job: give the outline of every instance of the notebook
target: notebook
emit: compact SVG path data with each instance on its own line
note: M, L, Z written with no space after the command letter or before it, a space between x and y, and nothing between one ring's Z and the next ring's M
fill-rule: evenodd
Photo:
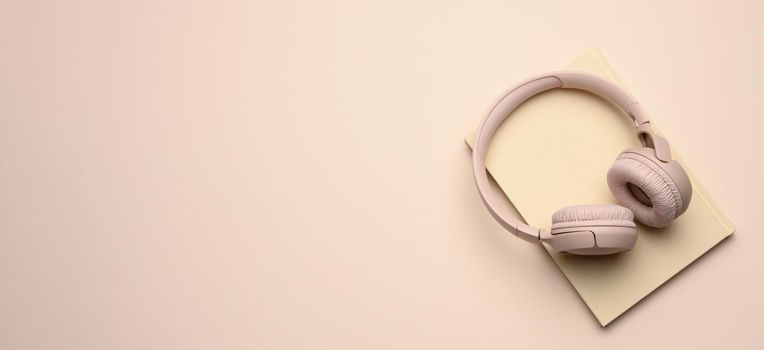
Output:
M562 207L579 204L617 203L607 186L606 174L618 154L626 148L641 147L635 135L633 123L625 114L604 100L583 91L556 89L534 97L520 106L497 131L487 155L486 164L488 170L524 220L532 226L550 228L552 213ZM693 186L693 195L689 209L665 229L654 229L638 224L639 238L633 251L605 257L588 257L556 254L545 246L556 264L603 327L607 325L710 249L734 232L734 227L701 186L699 181L685 165L673 146L672 155L687 171ZM605 77L623 86L618 77L599 51L594 47L567 65L564 69L582 71ZM651 115L651 122L656 130L662 118ZM475 131L466 137L467 144L471 145ZM486 96L486 104L490 103L495 96ZM649 104L642 103L649 112ZM670 135L664 135L670 141Z

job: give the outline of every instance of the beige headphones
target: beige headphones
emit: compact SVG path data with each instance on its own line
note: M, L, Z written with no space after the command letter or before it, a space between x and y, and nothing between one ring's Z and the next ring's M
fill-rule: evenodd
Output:
M585 73L564 71L545 74L529 79L509 89L496 100L481 123L475 138L473 157L473 170L478 190L484 203L491 214L503 227L524 240L536 243L545 241L554 251L584 255L605 255L631 250L636 242L637 234L634 218L644 225L655 227L665 227L688 208L692 194L691 183L686 173L678 163L672 160L668 142L662 137L654 133L646 114L637 101L629 94L609 81ZM498 127L518 106L531 97L553 88L570 88L584 90L610 101L627 113L634 120L637 135L644 147L637 149L627 149L618 156L607 174L608 186L621 205L582 205L563 208L554 213L550 231L529 226L513 216L512 211L500 198L503 194L490 185L484 163L489 144Z

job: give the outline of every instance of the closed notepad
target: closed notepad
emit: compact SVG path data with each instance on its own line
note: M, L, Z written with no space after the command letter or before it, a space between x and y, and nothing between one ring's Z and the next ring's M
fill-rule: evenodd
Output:
M641 147L635 135L634 124L626 115L608 102L583 91L556 89L537 96L522 104L504 123L496 133L486 159L488 170L526 222L537 227L549 228L553 212L563 207L580 204L617 203L607 186L606 173L622 149ZM732 233L735 229L704 190L698 180L684 164L675 149L671 153L686 169L693 185L692 201L686 212L665 229L654 229L638 224L639 237L635 248L630 252L604 257L586 257L551 253L553 259L600 323L605 326ZM591 49L568 65L565 69L589 72L623 85L597 49ZM660 119L651 116L652 125L660 125ZM471 145L474 132L467 137L467 143ZM486 96L487 104L496 96ZM648 112L650 105L643 103ZM671 142L670 135L663 135Z

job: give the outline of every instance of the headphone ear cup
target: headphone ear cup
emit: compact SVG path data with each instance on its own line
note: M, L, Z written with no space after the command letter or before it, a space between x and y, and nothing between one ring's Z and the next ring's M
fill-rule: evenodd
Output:
M630 250L634 247L637 239L636 226L633 222L633 214L629 209L616 205L579 205L560 209L553 214L550 236L544 240L554 251L582 255L605 255Z
M647 148L635 150L628 150L621 153L609 170L607 175L608 185L611 191L620 203L631 210L638 221L648 226L659 228L668 226L671 221L683 213L687 208L691 194L691 188L686 174L676 162L662 163L655 157L654 150Z

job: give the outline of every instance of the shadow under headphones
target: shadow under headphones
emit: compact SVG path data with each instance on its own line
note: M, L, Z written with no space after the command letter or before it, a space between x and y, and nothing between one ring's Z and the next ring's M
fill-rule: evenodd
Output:
M544 74L524 81L509 89L496 100L485 116L476 134L473 153L473 170L478 191L485 205L494 218L506 229L520 238L535 243L544 242L557 252L584 255L601 255L612 254L632 249L637 239L637 232L634 219L645 225L658 228L667 226L688 208L692 194L691 182L681 165L672 159L668 143L664 138L653 132L645 111L631 95L609 81L582 72L563 71ZM644 148L627 149L618 156L608 172L607 179L610 190L622 205L581 205L562 208L553 214L551 231L529 226L515 217L504 201L499 200L502 195L496 188L490 185L484 163L490 142L498 127L517 107L530 98L545 91L557 88L567 88L578 89L592 93L611 102L624 111L635 123L637 135Z

